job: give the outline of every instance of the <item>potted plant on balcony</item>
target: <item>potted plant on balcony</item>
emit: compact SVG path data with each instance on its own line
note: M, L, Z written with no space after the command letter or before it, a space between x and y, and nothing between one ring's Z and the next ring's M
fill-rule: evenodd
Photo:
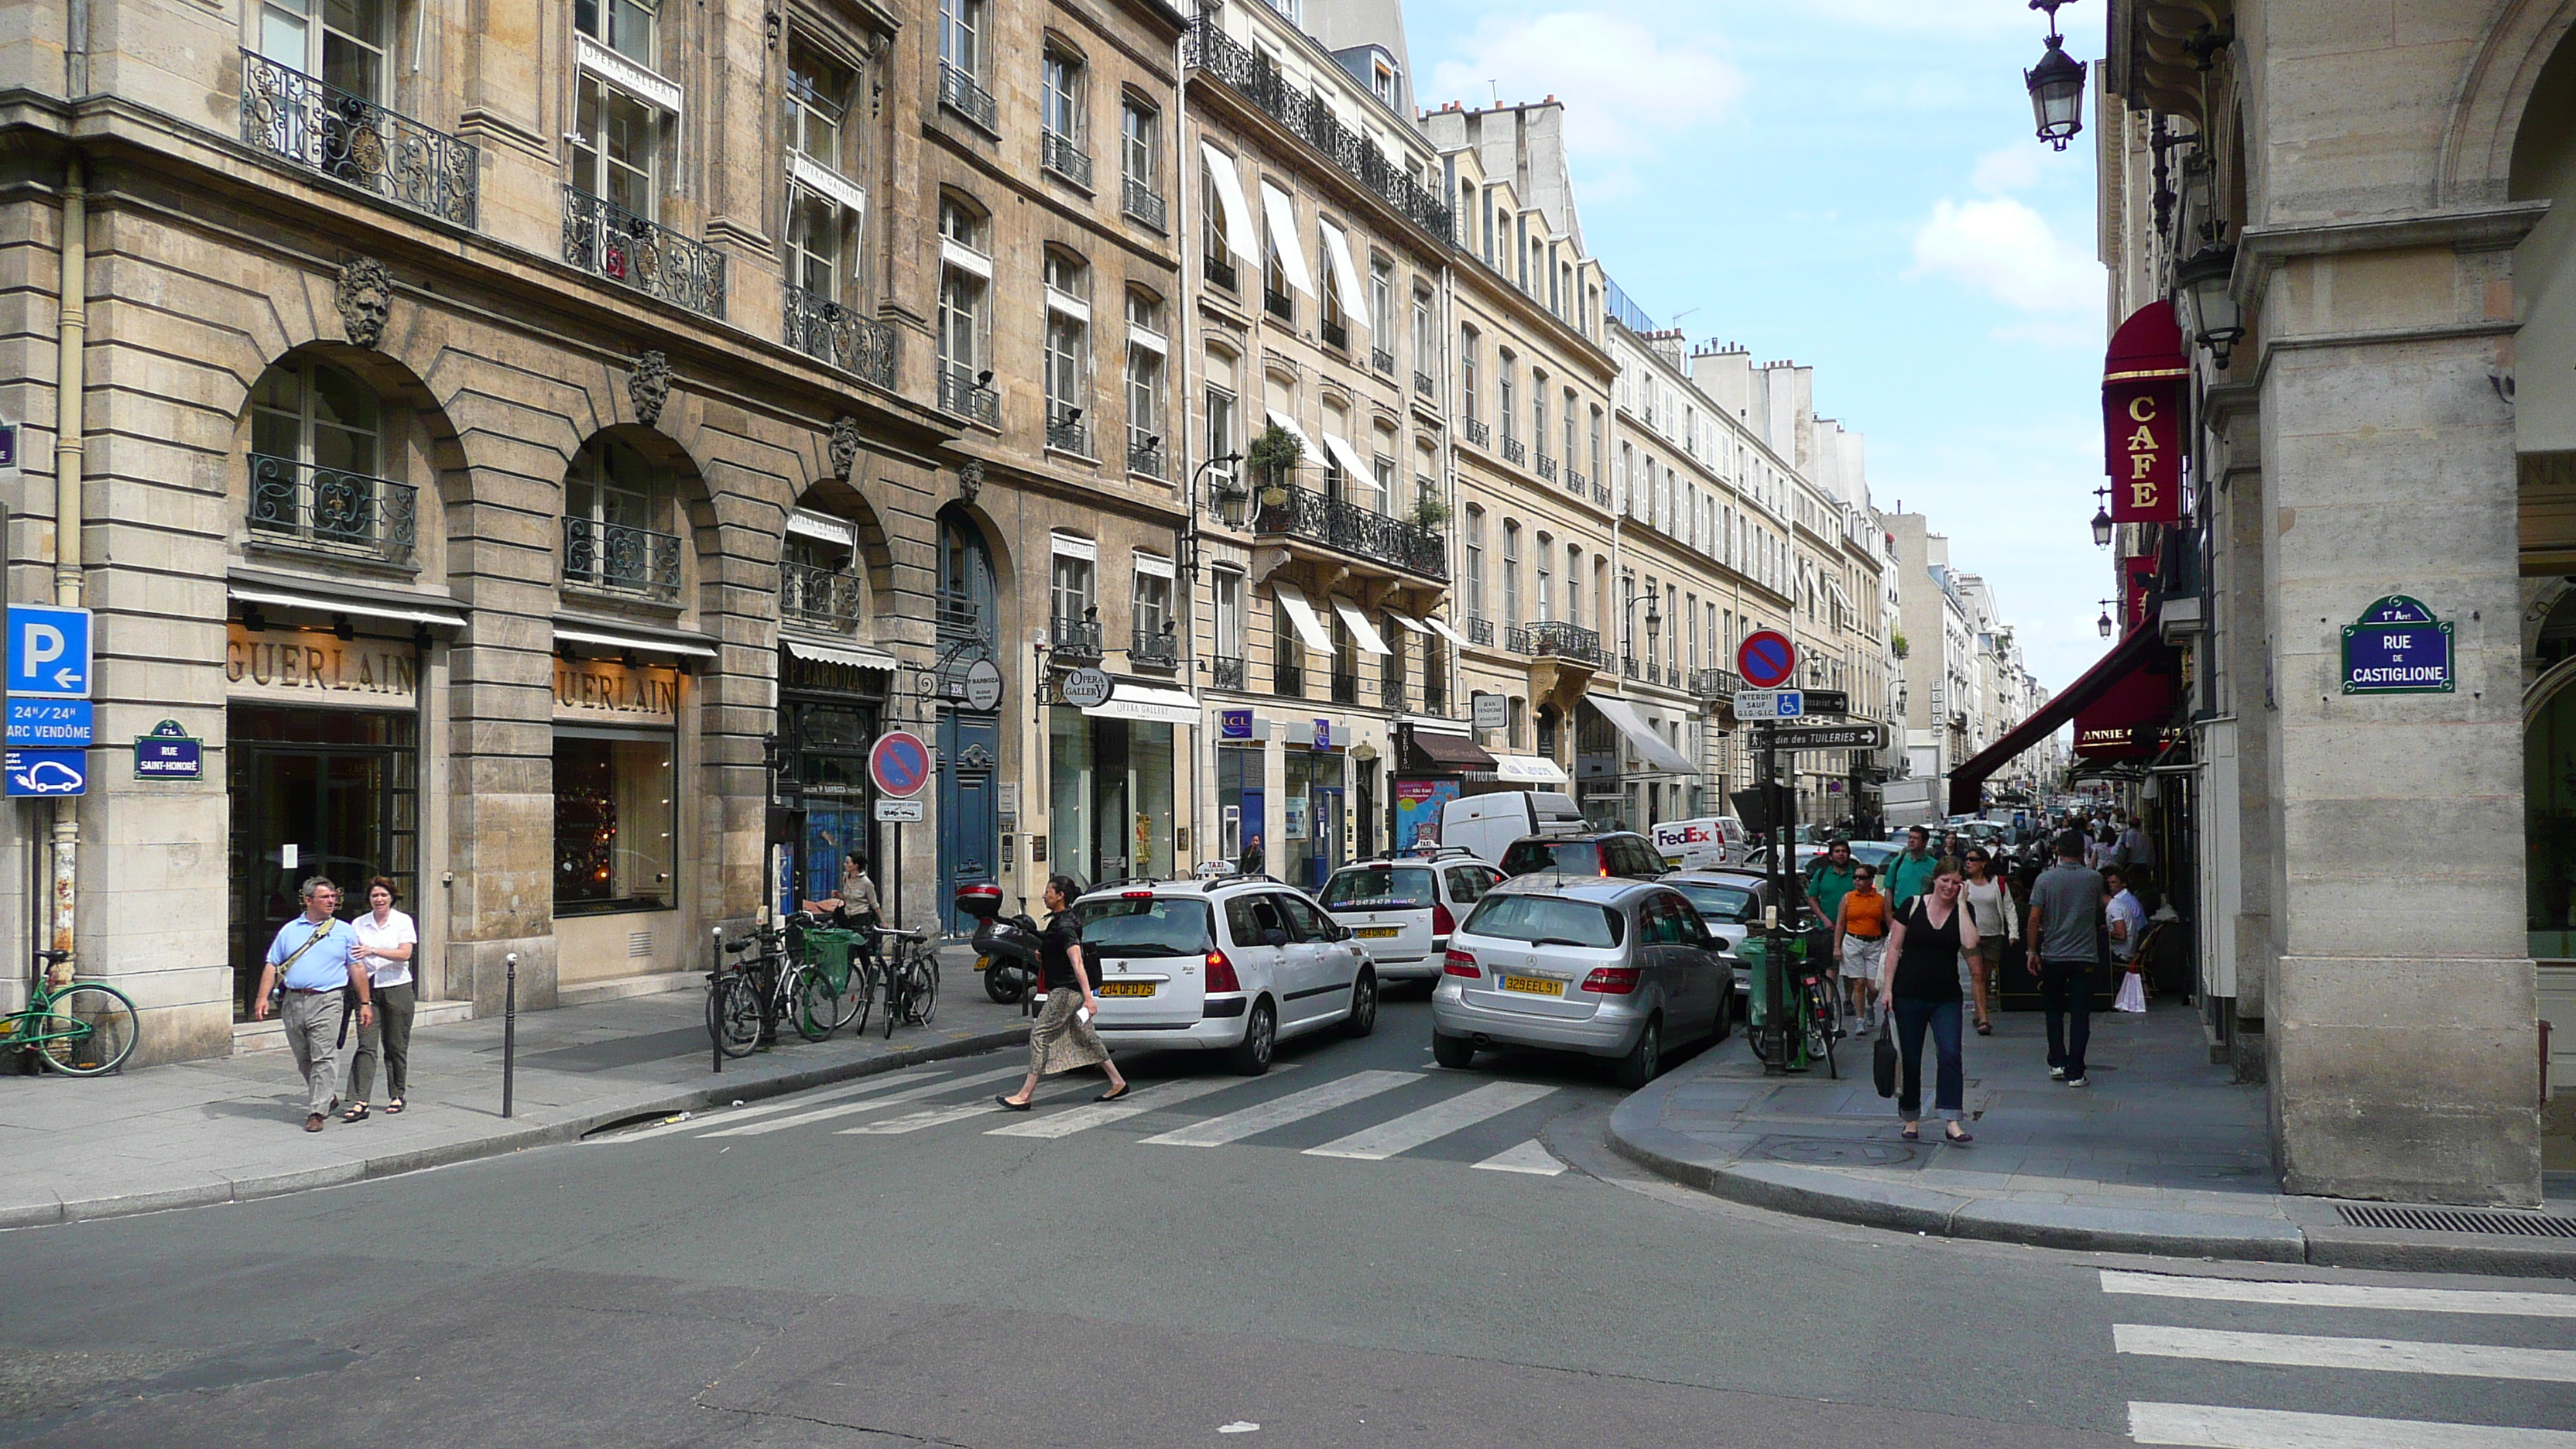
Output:
M1412 521L1420 528L1435 529L1446 523L1452 516L1449 506L1435 494L1425 492L1418 496L1412 514Z
M1288 476L1303 458L1303 448L1296 436L1273 421L1246 451L1246 460L1263 482L1260 500L1264 508L1284 505L1288 500Z

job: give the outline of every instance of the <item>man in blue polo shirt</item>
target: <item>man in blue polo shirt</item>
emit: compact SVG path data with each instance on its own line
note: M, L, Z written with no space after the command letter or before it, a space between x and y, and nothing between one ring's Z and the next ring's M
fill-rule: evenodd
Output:
M355 991L361 1026L373 1021L369 974L354 958L355 929L335 916L340 894L331 880L316 876L301 885L304 914L283 924L272 944L253 1006L254 1019L266 1018L272 986L283 984L282 1020L287 1043L309 1092L305 1131L320 1132L337 1099L337 1056L344 1011L342 991Z

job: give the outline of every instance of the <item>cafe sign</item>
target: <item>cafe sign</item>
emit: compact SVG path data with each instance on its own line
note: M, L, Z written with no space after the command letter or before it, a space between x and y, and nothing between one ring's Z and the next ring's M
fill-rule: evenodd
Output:
M2363 611L2357 622L2342 627L2343 695L2453 693L2456 686L2452 623L2437 620L2426 605L2409 596L2395 595L2380 598Z

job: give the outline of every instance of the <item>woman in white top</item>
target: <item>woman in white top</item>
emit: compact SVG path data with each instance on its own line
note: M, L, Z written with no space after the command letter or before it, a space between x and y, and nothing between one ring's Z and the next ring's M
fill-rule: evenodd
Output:
M368 884L369 909L353 921L358 943L352 954L357 963L369 972L376 1009L372 1023L362 1025L351 1071L351 1104L343 1114L347 1122L366 1120L378 1057L382 1057L388 1095L385 1112L397 1115L404 1110L407 1085L408 1048L417 997L411 963L419 941L414 919L394 907L399 891L391 879L378 875Z
M2019 940L2020 929L2009 880L1996 870L1990 854L1984 847L1971 847L1965 855L1966 876L1959 898L1978 928L1979 947L1964 953L1973 994L1975 1031L1991 1036L1990 1005L2000 1003L2000 964L2005 943Z

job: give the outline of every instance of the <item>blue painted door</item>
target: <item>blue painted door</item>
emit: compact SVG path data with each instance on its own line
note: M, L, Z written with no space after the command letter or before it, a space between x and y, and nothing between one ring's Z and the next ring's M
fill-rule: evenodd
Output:
M973 922L956 911L953 899L958 884L996 880L999 858L998 818L994 775L999 760L999 716L953 711L942 715L938 743L940 763L937 785L939 821L939 915L945 931L971 931Z

